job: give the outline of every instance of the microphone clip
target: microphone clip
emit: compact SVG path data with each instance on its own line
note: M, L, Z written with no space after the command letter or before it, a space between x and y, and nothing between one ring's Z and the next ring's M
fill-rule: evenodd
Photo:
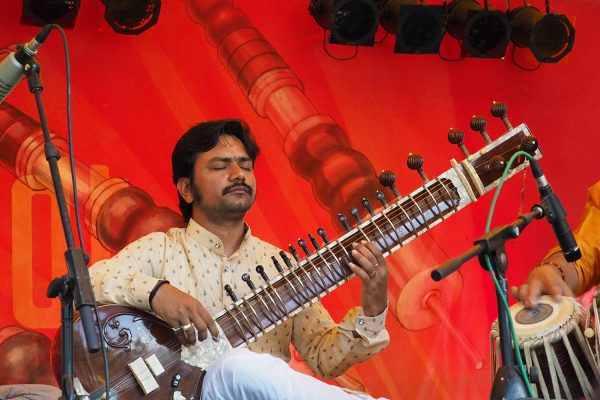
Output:
M31 93L41 92L43 90L43 86L42 81L40 76L41 66L37 61L32 55L23 65L23 69L24 73L27 78L28 86Z

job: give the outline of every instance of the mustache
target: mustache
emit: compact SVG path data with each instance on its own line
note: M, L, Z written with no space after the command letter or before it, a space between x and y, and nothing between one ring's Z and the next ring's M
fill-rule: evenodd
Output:
M237 182L223 189L222 194L223 195L224 195L240 187L244 188L249 194L253 194L253 189L248 185L244 182Z

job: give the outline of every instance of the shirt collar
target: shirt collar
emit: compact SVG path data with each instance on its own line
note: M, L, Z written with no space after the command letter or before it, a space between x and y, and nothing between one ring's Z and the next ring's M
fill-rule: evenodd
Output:
M208 249L215 254L221 257L224 257L224 245L219 237L202 226L192 219L190 219L186 230L187 235L194 239L202 246ZM234 257L245 245L246 247L248 241L251 237L251 231L248 225L244 222L245 232L241 245L231 257Z

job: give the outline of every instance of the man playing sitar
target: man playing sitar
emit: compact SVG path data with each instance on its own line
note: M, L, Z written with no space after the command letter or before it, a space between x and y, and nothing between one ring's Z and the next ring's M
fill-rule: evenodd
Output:
M280 274L280 266L274 264L273 258L289 263L291 258L274 246L253 236L244 218L257 196L254 165L259 150L246 124L238 120L221 120L197 124L179 139L172 154L173 181L177 187L181 212L188 223L187 228L174 228L165 233L152 233L130 244L112 258L97 263L89 268L98 302L132 306L153 312L173 329L182 343L190 345L212 336L216 340L223 335L213 317L233 302ZM354 244L345 266L362 279L362 306L350 309L341 322L336 324L321 304L310 300L315 298L296 275L292 276L300 284L288 295L299 303L309 300L300 312L286 319L285 301L274 291L269 303L260 302L261 312L277 322L277 327L258 335L252 329L252 315L230 319L246 341L245 329L249 326L254 339L246 348L237 347L218 357L207 369L202 389L202 399L369 399L367 394L350 392L292 370L286 363L290 358L289 343L293 344L309 368L320 376L326 378L340 375L353 365L369 359L386 347L390 339L384 325L387 308L387 266L380 250L371 243L359 241Z

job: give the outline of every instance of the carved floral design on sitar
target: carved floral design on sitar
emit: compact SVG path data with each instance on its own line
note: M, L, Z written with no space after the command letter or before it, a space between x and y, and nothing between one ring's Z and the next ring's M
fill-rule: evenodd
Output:
M130 328L121 328L121 323L119 320L120 315L114 315L105 321L103 325L103 331L105 339L106 344L114 348L119 348L123 349L127 351L131 350L132 334Z

